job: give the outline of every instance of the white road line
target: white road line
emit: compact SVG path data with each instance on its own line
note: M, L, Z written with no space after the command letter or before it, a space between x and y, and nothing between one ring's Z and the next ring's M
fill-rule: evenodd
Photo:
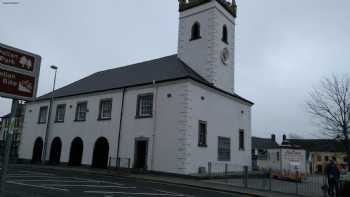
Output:
M64 189L52 187L41 186L39 185L34 185L22 183L17 182L13 181L7 181L7 183L12 184L23 186L33 187L38 188L51 190L62 191L66 192L70 191L68 189Z
M49 182L66 183L107 183L113 185L119 186L123 186L123 184L114 183L110 182L99 181L87 180L68 180L52 179L32 179L28 180L22 179L16 179L18 180L13 180L11 181L20 182ZM58 176L57 178L59 178Z
M8 175L8 177L15 178L59 178L55 176L36 175ZM68 177L58 177L60 178L68 178ZM72 177L69 177L69 179L70 178Z
M155 193L140 193L124 192L112 192L96 191L84 191L84 193L97 194L120 194L131 195L150 196L164 196L181 197L186 197L182 195L169 194L161 193L163 194Z
M111 188L128 189L135 189L136 187L120 186L112 185L108 186L104 185L73 185L57 184L44 184L45 186L62 187L85 187L102 188Z
M31 174L32 174L36 175L34 174L39 175L56 175L51 173L47 173L32 171L19 171L21 172Z
M155 190L155 191L163 193L171 194L176 195L187 197L193 197L195 196L185 194L172 192L161 190Z

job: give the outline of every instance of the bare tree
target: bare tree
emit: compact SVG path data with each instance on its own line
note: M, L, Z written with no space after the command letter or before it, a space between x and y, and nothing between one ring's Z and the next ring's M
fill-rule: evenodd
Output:
M333 76L322 80L319 87L313 89L310 95L310 99L307 103L307 109L310 114L315 117L320 126L324 130L324 134L335 139L338 138L342 139L343 144L346 151L347 157L348 168L350 172L350 145L349 141L350 129L350 76L346 75L341 76Z

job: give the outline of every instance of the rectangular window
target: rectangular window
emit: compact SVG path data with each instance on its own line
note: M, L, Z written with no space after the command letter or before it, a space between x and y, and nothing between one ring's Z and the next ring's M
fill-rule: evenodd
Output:
M218 160L221 161L230 161L230 155L231 157L230 150L231 149L230 142L230 138L224 137L218 137Z
M207 122L205 121L201 121L200 119L199 124L199 130L198 145L200 147L207 147Z
M43 124L46 123L47 118L47 114L48 108L47 106L43 106L45 107L40 107L39 114L38 122L39 124Z
M322 158L319 154L317 157L317 161L321 162L322 160Z
M77 104L75 117L75 121L84 121L86 120L87 108L87 102L81 102Z
M244 130L240 129L239 132L239 150L244 150L245 148L245 143L244 134Z
M145 94L141 95L138 95L137 104L137 117L139 118L152 117L153 105L153 94Z
M109 120L111 119L112 107L112 99L103 99L105 100L101 100L100 103L99 116L99 120Z
M325 161L329 161L329 157L327 156L325 156Z
M280 152L278 152L277 151L276 156L277 161L280 161Z
M55 122L64 122L65 117L66 105L64 104L60 104L62 105L57 105L56 111L56 115Z

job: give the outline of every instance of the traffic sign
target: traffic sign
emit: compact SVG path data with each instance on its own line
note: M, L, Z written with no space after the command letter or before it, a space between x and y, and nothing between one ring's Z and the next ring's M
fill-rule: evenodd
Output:
M38 85L38 81L40 69L41 57L32 53L28 52L12 47L5 45L0 43L0 96L16 99L25 100L33 100L36 95Z

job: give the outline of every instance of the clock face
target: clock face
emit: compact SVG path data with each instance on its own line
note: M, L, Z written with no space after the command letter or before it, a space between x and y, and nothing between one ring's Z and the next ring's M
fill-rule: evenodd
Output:
M221 59L223 63L223 64L227 65L229 62L230 53L228 49L226 48L224 48L221 52Z

